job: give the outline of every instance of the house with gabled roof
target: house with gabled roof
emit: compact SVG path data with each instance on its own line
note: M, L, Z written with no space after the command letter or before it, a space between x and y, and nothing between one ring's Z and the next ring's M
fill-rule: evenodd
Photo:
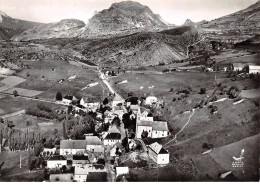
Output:
M131 105L140 105L141 101L138 97L135 97L132 96L128 97L125 101L127 107L129 107Z
M148 149L148 155L158 164L168 164L169 162L169 152L162 147L163 146L156 142L154 143L153 143L147 147Z
M103 143L105 146L110 145L110 146L116 144L117 142L121 142L121 134L119 133L107 133L105 137L104 138Z
M89 177L88 177L90 174L91 172L91 174L96 173L107 173L107 170L104 165L100 164L87 164L85 165L81 165L75 166L74 175L74 180L77 182L86 182Z
M78 100L77 99L75 96L67 95L62 98L62 102L67 105L73 104L71 103Z
M150 111L142 107L140 107L139 111L138 109L137 117L137 121L153 121L153 117L152 116L148 116Z
M148 137L155 138L160 138L167 137L169 133L168 126L166 121L147 121L137 120L136 123L136 137L140 139L143 132L147 132L148 134L147 138Z
M104 147L103 147L101 139L96 136L90 136L86 135L85 137L86 143L86 150L90 152L104 153Z
M67 159L63 156L59 155L52 155L54 156L50 156L47 161L47 168L61 168L64 164L66 167L67 163Z
M73 155L72 158L72 166L80 165L84 165L90 163L89 157L84 155Z
M114 107L124 103L124 102L119 96L115 96L113 100L112 101L112 107Z
M87 141L85 140L61 140L60 143L60 155L70 155L83 154L86 150Z

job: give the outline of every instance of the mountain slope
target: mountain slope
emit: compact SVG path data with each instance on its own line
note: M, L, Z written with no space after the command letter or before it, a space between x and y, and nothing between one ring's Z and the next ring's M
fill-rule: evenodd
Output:
M17 36L15 36L11 39L16 41L25 40L46 39L55 38L70 38L79 36L85 29L85 25L86 26L84 22L76 19L67 19L63 20L59 21L61 22L47 24L38 26L28 30L24 32Z
M201 25L202 31L207 37L211 39L224 41L227 42L239 42L245 40L254 36L260 33L260 1L258 1L258 2L254 4L243 10L237 12L205 23Z
M187 58L186 54L187 48L190 44L195 42L198 38L197 30L192 27L186 26L158 32L142 32L136 33L129 35L123 36L104 39L89 39L82 42L74 45L74 49L80 52L90 61L100 66L121 67L121 68L130 67L156 65L163 63L167 64L173 61L185 59Z
M36 26L43 25L42 23L39 23L17 19L12 18L4 13L5 12L0 11L0 39L3 40L9 39L13 36L17 34L19 34L28 29L32 28Z

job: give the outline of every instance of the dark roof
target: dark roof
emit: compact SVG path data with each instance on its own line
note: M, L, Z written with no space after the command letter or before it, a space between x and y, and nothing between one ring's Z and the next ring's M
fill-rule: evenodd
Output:
M168 152L163 148L162 147L159 153L160 154L168 154Z
M88 160L88 156L80 155L73 155L73 160Z
M126 99L125 102L129 102L133 105L137 105L138 103L139 98L137 97L130 97Z
M74 97L70 95L66 95L65 97L64 95L64 99L72 100L73 98Z
M84 109L86 108L82 105L78 104L77 107L83 109Z
M58 160L67 160L64 156L58 155L54 155L48 158L49 161L53 160L51 161Z
M89 174L87 176L87 181L90 182L106 182L107 180L107 172L89 172Z
M104 139L121 139L121 134L119 133L108 133Z
M60 148L63 149L86 149L87 141L85 140L61 140L60 143Z

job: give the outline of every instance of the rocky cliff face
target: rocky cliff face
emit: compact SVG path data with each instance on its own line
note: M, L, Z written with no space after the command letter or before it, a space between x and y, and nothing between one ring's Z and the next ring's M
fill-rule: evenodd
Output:
M19 35L12 38L12 40L18 41L23 40L30 40L41 39L60 38L68 38L77 37L85 31L85 23L82 21L74 19L66 19L56 23L50 23L45 25L41 25L25 31Z
M11 17L4 13L5 12L0 11L0 40L4 40L9 39L13 36L19 34L28 29L32 28L36 26L43 25L42 23L38 23L34 22L26 21L18 19L15 19Z
M209 38L213 40L219 40L225 42L240 42L247 39L252 37L260 33L260 1L258 1L258 2L243 10L237 12L205 23L201 25L201 32L207 36Z
M98 13L90 19L88 24L87 29L84 34L84 37L101 36L107 35L122 34L127 34L136 32L142 30L158 30L162 29L167 28L167 24L161 21L161 18L153 13L148 7L140 4L139 2L125 1L124 2L116 3L112 4L110 8L102 11Z

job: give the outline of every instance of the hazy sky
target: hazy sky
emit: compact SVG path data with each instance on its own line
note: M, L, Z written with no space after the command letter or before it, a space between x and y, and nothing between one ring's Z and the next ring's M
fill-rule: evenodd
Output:
M59 21L66 18L74 18L82 20L86 22L93 16L94 12L109 8L113 2L119 2L123 0L0 0L0 10L12 17L27 20L46 23ZM188 18L195 22L203 20L211 20L237 11L245 8L258 1L259 0L135 0L142 4L149 6L154 13L159 14L166 22L179 25L184 23Z

